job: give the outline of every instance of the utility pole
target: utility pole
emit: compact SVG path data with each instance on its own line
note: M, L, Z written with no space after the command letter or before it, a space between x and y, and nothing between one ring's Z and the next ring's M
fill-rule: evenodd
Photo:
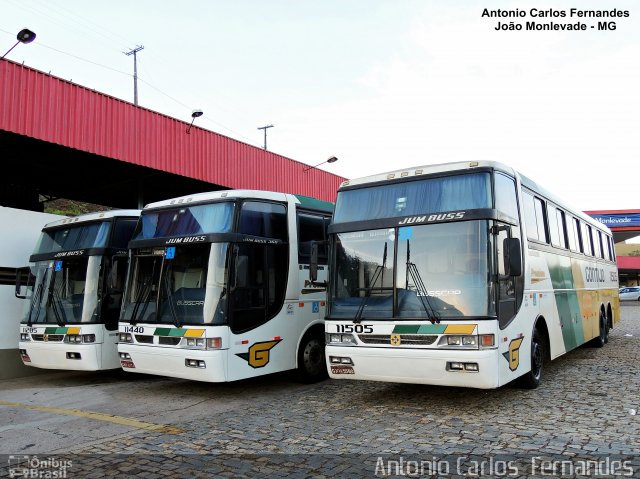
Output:
M137 60L136 53L144 49L144 46L139 45L134 49L132 49L128 52L122 52L129 57L132 53L134 57L134 103L137 107L138 103L138 99L137 78Z
M274 125L270 124L272 125L267 125L262 127L258 127L259 130L264 130L264 150L267 150L267 129L273 127Z

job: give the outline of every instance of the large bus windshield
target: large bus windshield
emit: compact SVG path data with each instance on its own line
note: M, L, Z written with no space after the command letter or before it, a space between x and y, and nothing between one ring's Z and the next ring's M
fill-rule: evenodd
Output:
M491 208L491 179L488 171L437 178L426 178L392 184L385 184L356 189L339 191L333 223L341 223L435 213L471 209Z
M227 291L227 257L228 243L204 243L189 245L177 245L164 249L136 252L133 259L130 282L121 320L131 322L147 322L171 324L178 326L185 324L223 324L225 320L224 309Z
M336 266L332 272L332 288L330 306L330 317L336 319L372 320L379 319L420 319L437 320L441 318L484 317L490 314L489 269L490 260L488 254L489 222L484 220L426 225L420 225L336 234Z

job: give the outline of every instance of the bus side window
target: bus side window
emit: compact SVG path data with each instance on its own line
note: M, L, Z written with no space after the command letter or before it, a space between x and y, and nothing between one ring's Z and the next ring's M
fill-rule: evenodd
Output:
M327 238L327 230L329 222L329 218L324 216L300 212L298 215L298 248L299 263L306 264L310 263L311 247L312 242L318 242L318 264L326 265L328 261L327 248L325 241Z

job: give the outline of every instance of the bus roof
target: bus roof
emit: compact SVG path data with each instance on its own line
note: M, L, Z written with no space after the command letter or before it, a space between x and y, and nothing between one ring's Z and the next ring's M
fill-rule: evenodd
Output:
M292 201L308 208L324 210L329 212L333 212L333 204L310 197L299 195L293 195L284 193L261 190L241 189L243 190L223 190L199 193L173 198L152 203L145 206L143 211L150 209L201 203L229 198L247 198L286 202Z
M127 217L138 218L140 214L140 210L128 209L120 209L118 210L111 210L89 213L73 217L69 217L51 222L46 224L43 229L55 228L77 224L103 220L118 217Z

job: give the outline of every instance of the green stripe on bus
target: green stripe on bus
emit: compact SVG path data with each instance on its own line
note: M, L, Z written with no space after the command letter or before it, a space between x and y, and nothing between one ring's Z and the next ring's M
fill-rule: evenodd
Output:
M184 337L189 330L181 328L156 328L154 332L154 336L159 336L180 337Z
M45 334L66 334L68 328L64 327L47 327L45 330Z
M395 334L443 334L446 329L447 325L440 325L431 324L427 325L396 325L392 333Z

